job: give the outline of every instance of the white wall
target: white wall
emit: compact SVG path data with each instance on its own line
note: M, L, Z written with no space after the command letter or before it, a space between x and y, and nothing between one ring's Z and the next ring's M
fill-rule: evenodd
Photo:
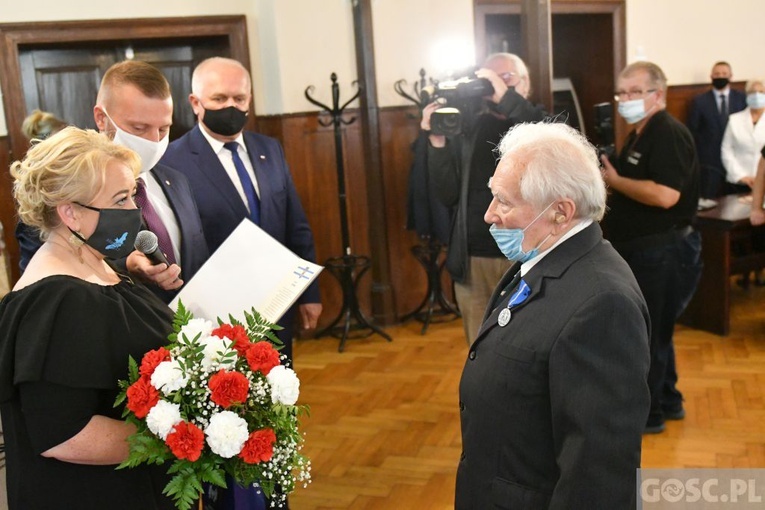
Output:
M15 2L0 0L0 22L52 21L57 20L244 14L247 18L256 108L259 115L312 111L317 109L305 100L303 93L307 86L315 85L314 97L326 103L331 101L329 74L338 73L342 100L349 98L356 90L351 84L356 78L351 0L132 0L128 3L108 2L101 0L37 0L33 2ZM765 65L758 52L765 46L765 32L761 26L762 0L730 0L723 5L715 0L627 0L627 37L628 61L639 55L655 61L665 70L671 84L706 82L712 62L722 59L731 61L736 80L765 75ZM407 103L393 92L393 82L403 78L411 85L418 77L419 68L424 67L430 76L442 76L451 59L453 67L468 64L459 54L473 55L473 0L372 0L379 102L382 107Z
M670 85L689 84L707 82L714 61L725 60L732 65L735 80L744 80L756 77L765 77L765 60L762 55L762 50L765 46L765 32L762 21L765 13L763 0L729 0L725 2L714 0L627 0L627 38L628 62L640 57L657 63L665 71Z

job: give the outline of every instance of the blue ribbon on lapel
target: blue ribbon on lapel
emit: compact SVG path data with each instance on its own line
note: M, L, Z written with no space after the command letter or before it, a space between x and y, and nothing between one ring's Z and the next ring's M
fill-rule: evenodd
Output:
M524 279L521 279L519 283L518 287L512 295L508 303L507 309L520 304L526 301L531 293L531 289Z

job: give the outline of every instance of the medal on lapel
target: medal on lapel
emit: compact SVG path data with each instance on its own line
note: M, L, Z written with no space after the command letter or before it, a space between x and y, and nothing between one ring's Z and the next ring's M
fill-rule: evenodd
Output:
M507 307L501 310L498 316L498 320L497 322L500 327L505 327L510 321L512 317L511 308L522 303L527 299L531 292L531 290L526 281L522 279L519 283L518 287L510 298Z

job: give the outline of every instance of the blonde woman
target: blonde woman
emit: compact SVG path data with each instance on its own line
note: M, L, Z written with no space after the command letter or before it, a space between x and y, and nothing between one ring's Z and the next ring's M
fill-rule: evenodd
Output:
M140 162L135 153L110 141L103 135L70 127L31 147L24 160L11 166L18 215L23 222L40 230L45 243L31 260L22 278L0 304L0 405L7 449L7 484L10 510L75 508L80 509L157 509L174 507L160 492L167 480L149 468L114 470L128 455L127 438L134 428L120 419L121 409L113 407L118 380L126 375L128 354L139 359L144 353L165 343L172 319L170 309L145 288L114 271L107 261L129 253L142 220L132 198Z

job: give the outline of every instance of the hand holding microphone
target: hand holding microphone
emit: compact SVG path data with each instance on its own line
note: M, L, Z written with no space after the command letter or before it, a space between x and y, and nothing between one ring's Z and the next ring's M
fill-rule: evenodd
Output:
M166 290L173 290L181 287L184 282L180 278L180 267L176 264L170 264L159 247L157 237L153 232L146 230L139 233L134 244L135 251L128 257L127 266L129 272L143 281L152 283ZM165 268L161 269L161 264L165 264Z
M157 235L147 229L139 232L134 243L134 248L145 255L155 265L163 263L169 267L171 265L165 256L159 248Z

